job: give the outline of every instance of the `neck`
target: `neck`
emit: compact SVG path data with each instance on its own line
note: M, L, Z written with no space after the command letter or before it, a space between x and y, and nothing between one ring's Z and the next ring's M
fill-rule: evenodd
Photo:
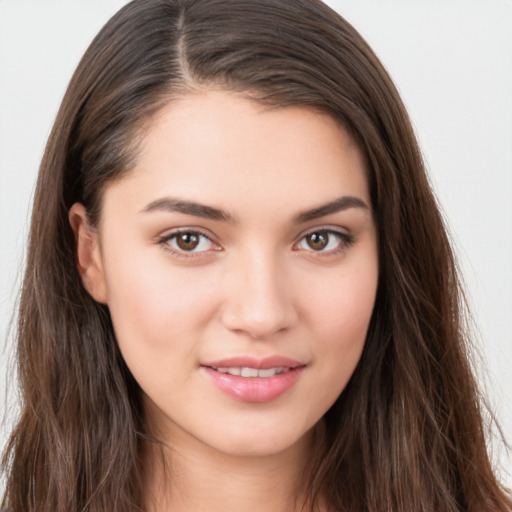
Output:
M298 512L304 510L306 467L312 441L311 436L306 436L299 444L281 453L255 457L220 453L194 439L179 439L172 447L151 445L145 454L147 483L146 488L149 497L147 510L151 512L207 512L240 512L258 512L270 510L274 512Z

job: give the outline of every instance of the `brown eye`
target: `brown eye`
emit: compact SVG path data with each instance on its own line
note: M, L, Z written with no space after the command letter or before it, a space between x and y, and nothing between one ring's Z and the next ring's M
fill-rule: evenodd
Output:
M351 235L333 230L323 229L313 231L303 236L296 247L301 250L328 255L334 254L339 250L346 248L353 243L353 239Z
M197 231L191 230L192 231L184 230L169 234L161 239L160 243L168 247L173 253L180 253L183 255L186 253L201 253L209 251L216 251L220 249L209 237Z
M328 246L329 242L329 238L333 236L333 235L326 231L319 231L310 234L305 237L306 242L309 247L315 251L320 251L324 249Z
M181 250L186 251L193 251L199 245L200 239L199 235L192 233L181 233L176 236L176 244Z

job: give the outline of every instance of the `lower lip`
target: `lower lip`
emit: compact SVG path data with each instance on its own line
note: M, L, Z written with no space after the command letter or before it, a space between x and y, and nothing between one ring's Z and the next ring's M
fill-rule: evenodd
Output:
M272 401L287 391L296 383L305 367L301 367L293 368L285 372L272 377L264 378L257 377L251 378L246 378L219 372L209 367L202 367L205 373L219 389L234 398L244 402L261 403Z

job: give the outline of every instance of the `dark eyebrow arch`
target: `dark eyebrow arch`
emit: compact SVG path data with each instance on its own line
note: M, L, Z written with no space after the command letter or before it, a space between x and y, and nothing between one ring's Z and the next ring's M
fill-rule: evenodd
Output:
M361 208L370 211L369 206L360 198L352 196L343 196L328 203L300 213L294 218L294 223L299 224L313 220L332 214L352 208Z
M183 213L184 214L213 220L234 223L234 218L228 213L220 209L195 202L171 197L164 197L151 202L141 211L147 213L157 211L163 211Z
M169 197L165 197L152 201L141 211L145 213L159 211L176 212L198 217L224 222L235 223L234 217L223 210L217 208L192 201ZM328 203L300 213L294 217L293 222L299 224L352 208L358 208L370 210L368 206L362 199L352 196L343 196Z

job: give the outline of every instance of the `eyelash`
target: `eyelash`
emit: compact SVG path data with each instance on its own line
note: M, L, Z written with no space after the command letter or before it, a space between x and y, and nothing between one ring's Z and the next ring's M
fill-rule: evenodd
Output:
M176 239L181 235L190 235L200 237L198 238L208 240L210 244L217 245L212 241L210 236L203 232L197 229L180 229L172 232L159 238L156 242L161 245L163 249L178 257L185 258L191 258L203 256L204 253L210 251L187 251L172 247L170 244L171 241ZM214 251L219 251L222 249L214 249Z
M294 247L302 243L309 236L316 234L327 234L329 237L333 236L339 239L336 247L327 251L319 250L321 251L316 251L312 248L303 250L311 253L311 256L318 257L328 257L336 255L342 252L351 246L355 241L353 236L344 232L328 228L316 228L304 234L294 246Z
M295 249L310 252L313 257L327 257L336 255L350 247L354 242L354 238L352 235L339 231L327 228L317 228L302 235L299 241L294 244L294 248L303 242L309 236L316 234L325 234L330 237L333 236L339 238L338 246L327 251L310 249ZM198 229L179 229L159 238L157 242L161 245L163 249L178 257L185 258L203 257L205 252L211 252L207 250L201 251L189 251L181 250L170 245L170 241L175 240L181 235L185 234L199 237L201 239L206 239L210 243L218 247L214 241L212 241L210 236ZM214 250L214 252L223 250L219 248Z

